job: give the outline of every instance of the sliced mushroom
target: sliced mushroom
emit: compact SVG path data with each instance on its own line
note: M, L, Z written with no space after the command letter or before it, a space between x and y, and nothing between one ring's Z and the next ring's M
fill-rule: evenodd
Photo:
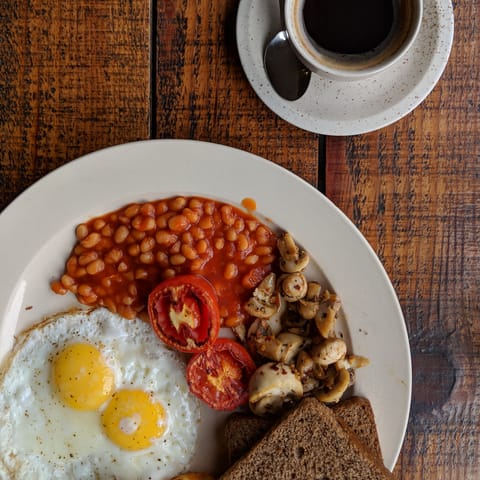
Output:
M315 316L315 323L319 332L324 338L328 338L334 336L334 328L336 323L338 311L340 310L341 304L340 299L335 295L327 291L324 295L319 310Z
M322 289L321 285L317 282L308 282L307 292L304 298L300 299L298 305L298 311L300 315L304 318L309 320L314 318L318 312L320 308L321 293Z
M309 255L305 250L301 250L296 244L292 236L287 232L278 240L277 245L281 256L280 263L280 267L282 271L289 273L299 272L304 270L307 266L309 262Z
M279 413L287 406L293 403L302 397L303 393L303 386L298 376L290 366L285 364L269 362L261 366L255 371L250 380L249 387L249 405L253 413L261 416L271 414Z
M348 369L356 369L361 368L366 366L370 363L368 358L362 356L350 354L336 362L336 366L339 370L343 368Z
M256 340L256 346L258 353L265 357L278 362L290 363L304 347L306 340L304 337L288 332L283 332L275 337L263 337L262 340L259 336Z
M280 288L281 286L281 292L283 296L287 302L295 302L300 300L306 296L308 288L308 283L306 278L303 274L299 272L295 272L284 276L281 279Z
M349 386L350 384L350 372L346 369L341 369L338 373L335 384L332 389L323 391L315 392L316 398L325 403L338 403Z
M275 290L276 276L273 272L264 278L254 291L252 297L247 302L244 307L245 311L250 315L257 318L270 318L277 312L280 307L279 299L280 295Z
M347 347L345 341L339 338L325 339L322 343L312 346L310 353L314 363L322 367L325 367L335 363L344 358L347 352Z

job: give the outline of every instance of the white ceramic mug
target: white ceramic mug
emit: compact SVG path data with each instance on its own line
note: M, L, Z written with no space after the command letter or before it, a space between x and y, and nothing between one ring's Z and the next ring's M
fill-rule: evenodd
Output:
M292 46L300 60L313 72L325 77L340 80L355 80L369 77L389 67L401 58L411 46L415 39L421 26L423 9L423 0L285 0L285 22Z

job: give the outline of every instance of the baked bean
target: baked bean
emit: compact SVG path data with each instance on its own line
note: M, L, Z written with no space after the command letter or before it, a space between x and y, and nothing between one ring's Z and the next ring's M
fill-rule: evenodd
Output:
M95 220L93 224L95 230L100 231L101 231L106 224L105 220L101 218L100 218L96 220Z
M78 264L78 260L77 257L72 257L74 256L70 257L66 263L66 269L67 273L73 276L75 272L77 269Z
M183 255L178 253L176 254L175 254L170 257L170 261L171 265L176 266L184 264L186 260L186 257Z
M112 285L112 281L110 277L104 277L103 279L102 277L101 284L106 288L110 288Z
M242 252L246 251L249 247L249 241L245 234L240 233L237 238L237 247L240 252Z
M191 224L195 224L199 221L200 217L199 213L192 210L193 209L188 208L184 208L182 212L183 215L188 219Z
M160 230L156 232L155 237L156 241L159 245L170 246L174 244L177 240L177 236L176 235L165 230Z
M136 313L134 309L129 306L126 306L122 304L118 305L118 314L127 319L133 319L136 317Z
M272 252L272 247L264 245L260 246L259 246L254 249L254 252L260 256L266 255L270 255Z
M222 238L217 238L215 241L215 248L218 250L222 250L225 244L225 240Z
M258 222L255 220L248 220L246 223L247 227L250 232L254 232L257 228L258 226Z
M261 258L261 263L268 265L273 263L274 262L276 258L275 255L271 254L273 255L266 255Z
M154 248L156 243L154 238L152 237L145 237L142 241L140 245L140 250L142 253L149 252Z
M241 218L237 218L235 221L233 226L236 232L239 233L243 231L245 227L245 221Z
M88 264L86 267L87 274L94 275L103 271L105 267L105 263L100 259L96 259Z
M81 245L86 248L92 248L96 246L101 240L102 238L99 232L93 232L89 234L81 241Z
M114 237L114 239L115 243L120 244L124 242L127 238L129 234L129 230L126 226L122 225L115 230Z
M89 305L89 306L95 304L96 300L97 302L98 297L93 291L92 294L88 296L84 296L80 295L77 297L78 299L82 304Z
M171 217L168 221L168 226L172 231L177 232L182 232L186 230L187 230L190 225L190 221L189 220L185 215L181 214L177 215L175 215Z
M57 280L58 281L53 281L51 284L51 288L54 292L55 293L60 295L64 295L70 290L62 286L61 282Z
M130 231L130 233L131 237L136 241L140 241L144 239L146 237L146 233L145 231L141 231L134 229Z
M226 231L225 236L228 241L233 242L238 238L237 232L232 228L231 228Z
M176 241L169 249L169 253L172 254L178 254L180 251L181 247L181 243L180 241Z
M145 216L155 217L156 213L156 210L154 205L150 203L146 203L142 205L140 209L140 213Z
M122 300L122 303L129 306L133 304L134 300L135 299L131 296L124 296Z
M130 224L130 218L127 216L123 214L122 214L118 216L118 221L123 224L126 225Z
M188 231L184 233L183 233L181 237L181 241L183 244L190 245L190 246L193 245L193 238L192 234Z
M179 211L183 209L186 205L187 201L185 197L177 197L175 198L170 200L169 205L170 209L174 211Z
M213 218L210 216L203 216L200 220L198 224L202 229L211 229L214 225Z
M215 209L215 203L211 201L206 201L204 204L204 210L207 215L211 215L214 213Z
M136 297L138 293L137 286L134 284L136 283L130 283L127 289L128 293L134 297Z
M196 198L191 198L188 204L190 208L195 209L202 209L203 207L203 203L200 199Z
M128 265L124 262L123 261L119 263L117 267L117 271L120 273L123 273L127 271L128 269Z
M206 253L209 247L209 245L207 241L203 239L201 240L199 240L196 246L196 251L201 255Z
M109 264L113 264L118 263L121 259L123 255L123 250L119 248L115 247L114 247L105 254L104 261Z
M166 229L168 226L168 219L176 214L173 212L168 212L167 210L167 212L157 217L156 222L157 228L162 229Z
M167 201L160 201L158 202L157 202L155 206L156 214L159 215L160 215L168 211Z
M168 264L168 256L165 252L161 251L158 251L155 256L156 260L160 267L166 267Z
M176 273L174 269L170 268L164 270L163 274L163 278L166 279L172 278L175 277Z
M139 258L141 263L146 264L150 264L154 263L155 258L153 253L150 250L149 252L141 253Z
M196 272L200 271L204 267L205 261L202 259L199 258L192 261L190 267L192 271Z
M87 284L82 284L78 286L78 294L84 297L87 297L93 294L94 294L93 290L91 286Z
M124 215L128 217L128 218L132 218L136 216L139 213L140 209L140 205L138 204L130 204L124 211Z
M148 272L143 268L139 268L135 270L135 279L146 279L148 276Z
M260 225L257 229L255 233L258 243L261 245L267 244L271 235L271 233L262 225Z
M76 245L73 251L76 255L80 255L86 251L88 250L80 244Z
M140 253L140 245L135 243L130 245L129 246L127 250L129 255L130 255L134 257L139 255Z
M89 230L86 224L81 224L77 226L76 231L76 236L79 241L83 240L89 234Z
M235 221L235 216L234 218L232 207L228 205L224 205L220 208L221 216L222 220L225 225L229 226L233 225Z
M227 280L231 280L237 276L238 274L238 268L236 264L229 262L226 266L224 272L224 276Z
M98 258L98 253L95 251L88 251L78 257L78 264L84 266L90 263Z
M113 234L113 229L111 225L107 224L102 228L101 233L104 237L111 237Z
M133 228L142 232L143 232L155 229L156 223L155 218L154 218L150 216L142 215L138 215L132 220L132 224Z
M185 244L184 243L181 247L181 252L185 257L186 259L191 260L192 260L198 257L198 254L196 250L189 245Z
M86 271L85 267L78 267L75 271L72 276L75 278L80 278L86 275Z
M196 240L200 240L205 238L206 234L204 230L201 228L197 226L192 226L189 233L191 233L192 237Z
M66 288L70 288L71 287L76 283L74 278L67 274L62 275L62 276L60 281L62 286Z
M258 262L259 258L259 256L254 254L251 254L246 257L244 261L246 265L252 265Z

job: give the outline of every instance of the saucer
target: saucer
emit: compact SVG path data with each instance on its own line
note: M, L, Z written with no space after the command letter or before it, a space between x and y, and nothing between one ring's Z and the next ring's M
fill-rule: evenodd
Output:
M390 68L367 79L356 81L337 81L313 75L306 93L297 101L288 101L279 96L272 88L263 66L263 52L267 42L280 30L279 0L241 0L238 8L236 29L237 45L242 66L253 89L267 107L287 122L305 130L326 135L352 135L370 132L394 123L417 107L430 93L438 81L448 61L453 40L454 23L453 10L450 0L424 0L424 10L421 28L414 43L401 59Z

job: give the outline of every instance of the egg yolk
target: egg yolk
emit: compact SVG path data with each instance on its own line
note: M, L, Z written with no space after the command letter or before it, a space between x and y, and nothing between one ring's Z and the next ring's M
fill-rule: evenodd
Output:
M91 344L78 343L69 345L57 355L53 362L52 369L52 375L53 381L61 398L66 405L76 410L94 410L101 406L110 396L115 386L115 379L112 371L106 363L101 351Z
M104 430L109 439L118 446L126 450L138 450L146 448L151 445L153 440L161 436L164 432L166 428L166 415L163 406L159 403L154 401L149 394L141 390L120 390L115 393L103 412L101 417Z

